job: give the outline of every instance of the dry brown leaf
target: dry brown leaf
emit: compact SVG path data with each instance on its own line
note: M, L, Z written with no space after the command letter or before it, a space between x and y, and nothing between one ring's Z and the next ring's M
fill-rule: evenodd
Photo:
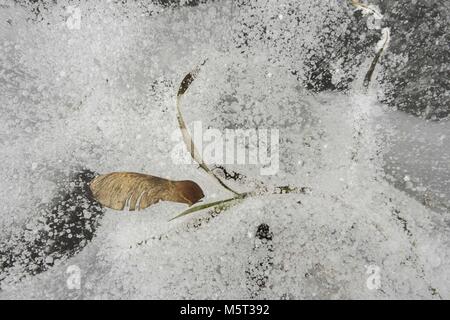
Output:
M130 211L144 209L160 201L168 201L184 203L191 205L197 202L204 197L202 189L194 182L189 180L183 181L174 181L154 176L139 173L127 172L115 172L98 176L90 183L90 188L95 199L103 206L117 210L123 210L127 207Z

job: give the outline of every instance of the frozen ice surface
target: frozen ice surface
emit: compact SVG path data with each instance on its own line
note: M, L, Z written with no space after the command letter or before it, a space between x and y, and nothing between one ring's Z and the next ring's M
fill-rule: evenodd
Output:
M81 167L102 173L117 171L136 171L178 180L191 179L201 184L208 202L230 196L195 165L175 165L171 158L172 136L178 132L175 109L175 94L182 77L205 58L209 58L182 103L187 123L201 120L204 127L245 129L263 127L280 129L280 172L271 176L261 176L256 166L228 166L245 175L248 182L230 182L237 190L247 191L252 181L261 180L268 186L293 185L309 188L304 194L274 195L250 198L218 215L205 211L167 222L186 207L172 203L160 203L140 212L120 212L107 209L93 240L78 254L56 263L45 272L22 279L21 269L13 270L1 282L0 298L126 299L143 298L264 298L287 299L310 298L450 298L450 278L448 190L449 162L448 121L438 125L424 122L403 130L401 116L376 101L376 83L365 94L359 85L370 62L359 55L360 64L342 72L351 72L358 78L350 92L309 93L300 83L312 49L322 46L318 32L351 8L338 1L255 1L239 7L228 2L188 7L166 8L141 2L125 5L112 1L77 5L81 17L79 29L67 9L68 2L61 1L32 10L7 2L0 9L1 54L0 87L1 233L4 238L28 230L31 238L37 231L38 209L51 201L62 178ZM431 197L442 205L430 205L407 194L411 188L430 189ZM80 270L80 289L69 285L73 270ZM426 147L430 132L437 137L438 148ZM432 160L416 163L411 160L436 151L441 155L424 156ZM391 182L406 178L406 193ZM380 281L371 282L375 265ZM398 177L398 171L406 170L405 175Z

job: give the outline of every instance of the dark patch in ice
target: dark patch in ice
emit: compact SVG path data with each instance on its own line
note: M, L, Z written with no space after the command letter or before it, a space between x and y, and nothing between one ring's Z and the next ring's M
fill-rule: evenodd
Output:
M258 227L255 236L255 240L253 250L253 255L249 259L249 266L245 272L247 279L247 288L252 299L258 297L267 285L268 279L269 279L268 272L273 266L273 254L274 249L272 241L273 237L273 233L270 231L270 227L265 223L261 223Z
M237 172L233 171L228 171L225 167L221 166L215 166L214 170L218 170L223 176L226 180L231 180L229 179L236 181L241 180L246 177L245 176Z
M450 56L448 52L448 44L450 40L448 17L450 13L450 7L447 0L438 0L434 1L420 0L415 1L407 0L390 1L384 0L374 0L374 3L379 5L384 15L384 25L390 28L391 34L390 44L385 56L381 60L384 71L380 78L383 87L384 95L383 102L387 103L409 113L431 119L440 119L448 117L450 113L450 95L448 95L449 81L449 70ZM407 60L401 60L403 56Z
M26 227L22 234L12 236L7 239L2 239L0 246L0 283L9 275L12 268L14 268L14 273L19 272L14 278L19 281L28 275L36 275L49 269L59 261L64 260L81 251L94 236L99 224L99 219L103 216L104 210L93 198L88 184L97 175L92 171L84 169L72 175L69 181L60 187L60 192L47 207L40 211L40 216L31 228Z
M380 38L379 31L367 29L366 22L366 18L358 11L349 10L347 15L343 14L333 21L330 21L319 35L321 47L315 47L310 49L311 58L307 60L306 80L304 82L306 88L315 92L335 90L343 91L348 90L350 85L356 77L356 72L364 59L372 54L373 48L376 43ZM337 81L333 79L333 64L344 70L345 75ZM339 30L344 24L346 27L346 32L340 34Z

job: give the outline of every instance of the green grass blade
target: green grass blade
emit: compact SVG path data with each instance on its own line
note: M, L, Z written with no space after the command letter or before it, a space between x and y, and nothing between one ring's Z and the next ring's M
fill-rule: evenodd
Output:
M191 213L206 209L212 207L223 205L231 202L234 201L244 199L241 197L232 197L234 198L229 198L227 199L204 204L192 207L180 213L180 214L169 220L170 221L186 215Z

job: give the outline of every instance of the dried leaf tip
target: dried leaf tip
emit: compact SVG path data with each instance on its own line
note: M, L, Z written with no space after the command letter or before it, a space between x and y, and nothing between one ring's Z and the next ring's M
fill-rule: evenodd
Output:
M203 191L198 184L190 180L184 181L174 181L175 189L175 195L179 197L179 201L175 202L180 202L188 204L190 206L200 201L204 196Z
M185 93L188 89L191 83L194 81L198 74L200 70L200 67L204 65L206 63L207 59L204 60L204 61L193 70L186 75L183 79L179 87L178 94L177 92L177 97L179 97Z

